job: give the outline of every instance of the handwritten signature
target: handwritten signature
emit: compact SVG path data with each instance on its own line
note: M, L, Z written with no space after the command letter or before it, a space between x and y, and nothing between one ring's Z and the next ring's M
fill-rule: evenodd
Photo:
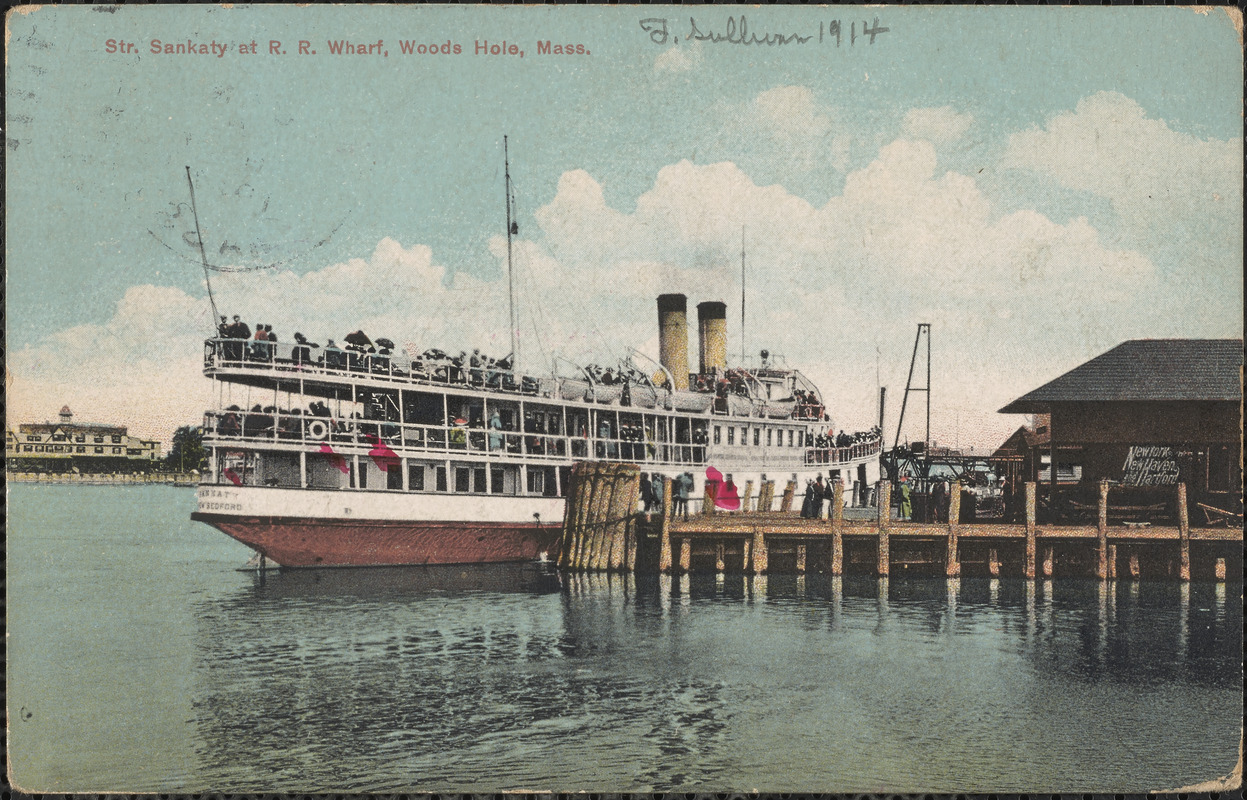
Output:
M759 34L751 31L745 14L738 17L728 17L721 32L708 28L703 30L693 17L689 17L689 29L682 39L701 42L756 46L777 46L794 44L805 45L817 37L818 43L834 40L837 47L842 43L843 27L840 19L820 22L817 34L811 32L804 35L796 32ZM663 45L671 41L678 43L681 37L679 33L673 33L670 29L668 20L664 18L648 18L640 20L640 26L654 44ZM869 44L874 44L877 36L891 29L880 26L877 16L871 25L862 20L860 32L856 21L851 22L849 28L849 45L854 46L859 37L869 37Z

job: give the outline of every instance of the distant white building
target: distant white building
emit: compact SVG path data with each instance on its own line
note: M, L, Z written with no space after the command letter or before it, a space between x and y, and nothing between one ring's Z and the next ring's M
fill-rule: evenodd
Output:
M60 412L58 422L24 423L19 425L17 431L6 429L6 470L14 472L67 472L94 473L150 471L158 466L162 457L160 442L129 436L125 426L90 423L74 423L72 411L65 405Z

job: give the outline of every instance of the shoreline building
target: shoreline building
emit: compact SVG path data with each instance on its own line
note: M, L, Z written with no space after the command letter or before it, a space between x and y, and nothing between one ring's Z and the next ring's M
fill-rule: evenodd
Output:
M59 413L59 422L21 423L15 432L12 428L6 429L6 472L82 473L87 474L122 472L149 472L161 467L161 442L130 436L126 426L91 423L75 423L69 406L64 406Z
M1142 339L1127 341L1011 402L999 413L1036 415L1033 428L1019 428L992 457L1013 462L1021 480L1039 482L1041 499L1057 494L1058 509L1077 510L1080 504L1094 504L1100 481L1108 481L1115 496L1132 505L1167 501L1179 483L1186 484L1191 522L1204 520L1199 506L1233 515L1242 513L1241 423L1243 347L1242 339ZM1057 465L1055 477L1049 468L1054 459Z

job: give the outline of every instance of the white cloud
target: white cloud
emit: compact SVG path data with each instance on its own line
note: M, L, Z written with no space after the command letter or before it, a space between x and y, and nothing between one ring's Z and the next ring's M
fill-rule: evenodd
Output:
M746 228L749 280L749 352L768 346L822 384L844 427L868 426L875 416L876 347L882 355L882 378L896 397L903 383L914 322L937 321L937 373L950 376L936 402L937 413L965 405L962 418L996 420L991 412L1030 387L1046 358L1068 367L1107 338L1111 344L1124 337L1103 309L1113 298L1131 299L1151 287L1152 265L1138 253L1108 248L1085 219L1058 224L1031 210L1000 215L968 175L937 173L934 147L927 141L899 140L881 149L873 163L847 176L844 192L818 208L777 185L759 185L732 162L698 165L685 161L663 167L629 213L609 206L599 181L579 169L562 175L555 196L536 212L539 235L513 242L522 309L520 336L526 363L538 369L554 350L576 360L617 358L655 338L654 296L672 290L689 294L690 303L722 299L735 309L739 293L741 226ZM450 281L429 248L386 239L369 255L301 275L289 271L224 275L216 284L221 311L272 324L286 342L297 329L317 342L358 329L418 346L453 349L479 347L501 356L508 347L505 279L487 283L458 274ZM177 424L195 421L211 400L208 384L200 375L199 341L211 328L205 300L166 287L131 288L108 323L57 333L10 359L11 418L43 418L67 401L81 414L107 419L159 421L164 436ZM1065 325L1036 346L1035 331L1051 321L1052 307L1065 309ZM1001 418L981 436L1007 433L1018 420ZM492 255L505 266L505 238L490 241ZM773 97L773 101L808 108L798 93ZM738 324L730 319L731 351L740 348Z
M958 113L951 105L941 107L911 109L905 116L901 131L908 137L926 140L937 145L947 144L961 138L969 129L973 123L973 115Z
M835 120L836 110L820 103L811 89L805 86L781 86L764 91L745 103L724 109L724 123L721 135L731 153L753 153L752 158L767 169L768 174L774 174L786 179L805 173L827 170L842 172L848 166L852 141L849 131Z
M655 58L654 69L655 73L676 73L692 71L702 63L702 52L700 43L694 42L684 46L673 46L663 51Z
M1002 166L1026 169L1054 178L1063 186L1108 198L1127 225L1146 230L1158 225L1169 230L1176 220L1213 215L1237 221L1230 229L1241 232L1242 196L1242 140L1205 140L1172 129L1164 120L1148 118L1144 109L1135 101L1116 92L1104 91L1080 100L1074 111L1055 115L1044 127L1011 135Z

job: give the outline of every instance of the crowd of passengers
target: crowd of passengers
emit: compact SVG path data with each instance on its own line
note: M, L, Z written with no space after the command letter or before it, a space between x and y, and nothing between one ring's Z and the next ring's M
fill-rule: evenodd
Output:
M426 350L419 356L410 360L395 355L396 345L387 338L372 339L361 330L346 335L341 346L331 338L323 347L297 331L287 353L271 346L279 340L271 325L258 323L253 337L250 327L236 315L232 324L222 317L217 331L223 342L222 353L223 359L236 361L283 362L297 368L305 365L335 370L404 376L409 374L447 383L536 393L538 387L537 380L513 373L511 356L496 358L482 354L478 348L470 354L464 351L454 356L436 348Z
M806 447L821 450L850 447L857 444L869 443L880 440L882 433L878 426L874 426L866 431L860 431L849 434L842 430L836 435L831 430L816 435L807 433L806 438Z

